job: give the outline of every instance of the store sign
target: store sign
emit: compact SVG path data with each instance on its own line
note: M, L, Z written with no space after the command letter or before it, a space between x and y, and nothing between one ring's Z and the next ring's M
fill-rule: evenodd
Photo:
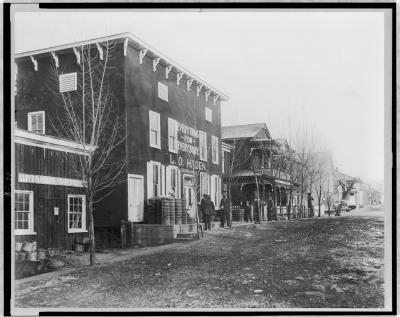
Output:
M199 131L184 124L178 122L177 145L178 143L178 154L170 153L170 164L178 166L187 169L191 171L206 171L206 162L199 161L200 151Z

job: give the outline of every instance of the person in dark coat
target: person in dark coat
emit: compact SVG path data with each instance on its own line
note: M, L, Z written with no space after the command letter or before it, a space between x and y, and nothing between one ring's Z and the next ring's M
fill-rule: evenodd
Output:
M221 227L223 228L225 224L225 220L226 218L226 223L229 228L231 228L231 208L229 199L226 190L223 194L223 198L222 198L220 203L221 217Z
M253 221L251 215L251 206L249 202L250 201L246 201L246 204L244 210L244 216L247 224L249 219L251 223Z
M313 204L312 200L313 202L313 198L311 194L312 193L308 193L307 202L308 200L308 205L309 215L307 216L312 217L314 216Z
M214 204L211 200L210 196L206 194L204 194L203 197L204 197L201 202L200 208L202 212L205 225L205 230L211 230L211 216L213 215L215 208Z
M270 221L273 219L273 202L271 197L269 197L267 204L267 220Z
M256 199L255 198L253 206L254 214L254 223L260 223L260 213L259 209L258 200Z

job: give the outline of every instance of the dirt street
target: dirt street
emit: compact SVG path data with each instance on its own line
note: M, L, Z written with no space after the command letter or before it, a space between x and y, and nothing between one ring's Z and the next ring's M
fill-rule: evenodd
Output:
M330 217L274 222L235 228L231 230L221 229L206 232L204 238L188 243L175 244L176 247L93 268L83 268L67 275L56 276L44 281L31 281L17 286L15 301L16 307L46 307L147 308L185 307L190 308L253 308L368 307L373 308L384 307L383 284L383 229L383 212L379 213L375 210L372 216Z

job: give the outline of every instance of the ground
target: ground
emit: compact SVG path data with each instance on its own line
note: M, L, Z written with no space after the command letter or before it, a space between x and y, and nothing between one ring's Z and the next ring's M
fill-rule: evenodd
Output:
M363 211L353 211L342 217L330 217L274 222L238 227L231 230L219 229L204 233L204 238L188 243L181 243L139 251L135 249L127 251L131 258L91 267L85 267L75 271L45 279L16 283L15 307L44 307L151 308L241 308L252 307L256 308L365 307L377 308L384 306L383 285L383 243L384 239L383 210L371 208Z

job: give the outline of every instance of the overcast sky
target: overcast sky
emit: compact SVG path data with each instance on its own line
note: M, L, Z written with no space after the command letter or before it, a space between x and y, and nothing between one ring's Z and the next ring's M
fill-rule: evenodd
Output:
M126 12L31 12L17 13L15 17L15 51L20 52L125 32L131 32L230 97L222 106L222 125L229 125L265 122L274 138L287 137L289 119L295 127L305 122L311 127L320 144L320 149L332 151L335 165L345 173L368 180L383 181L384 160L384 14L379 12L235 12L231 11L219 12L200 11L182 12Z

